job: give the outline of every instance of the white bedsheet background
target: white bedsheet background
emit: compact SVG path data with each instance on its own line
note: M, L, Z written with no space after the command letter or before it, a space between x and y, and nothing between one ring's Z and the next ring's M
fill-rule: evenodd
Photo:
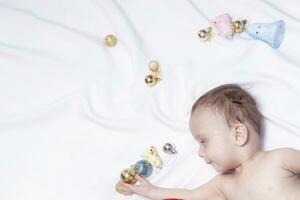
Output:
M137 196L127 197L117 194L114 190L114 185L118 181L121 170L141 159L140 155L145 147L153 145L158 149L165 162L163 169L149 178L152 183L163 186L193 188L205 182L217 173L197 156L197 145L189 134L188 122L191 105L200 95L216 86L226 83L239 83L255 96L266 119L265 126L266 133L264 148L269 149L286 146L300 149L300 62L299 51L300 15L298 9L300 5L296 0L287 2L283 0L269 1L228 1L164 0L139 1L107 0L50 0L46 1L30 0L0 0L0 162L0 200L71 200L127 199L143 199ZM281 47L276 51L263 42L252 40L245 35L237 36L231 41L216 37L209 43L201 43L196 36L199 29L209 26L208 19L228 11L236 19L246 18L251 22L271 22L282 18L286 24L286 33ZM144 78L149 72L148 63L153 58L160 62L163 77L161 82L151 88L144 83ZM166 142L173 142L178 150L178 155L171 157L162 153L161 147ZM110 33L116 34L119 43L113 48L106 47L103 43L103 38Z

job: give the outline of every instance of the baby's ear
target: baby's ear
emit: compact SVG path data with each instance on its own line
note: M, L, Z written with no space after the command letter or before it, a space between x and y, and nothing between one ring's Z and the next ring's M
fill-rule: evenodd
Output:
M244 124L240 123L236 124L235 124L232 129L234 136L234 142L239 146L243 146L247 143L249 135L248 136L248 131L246 126Z

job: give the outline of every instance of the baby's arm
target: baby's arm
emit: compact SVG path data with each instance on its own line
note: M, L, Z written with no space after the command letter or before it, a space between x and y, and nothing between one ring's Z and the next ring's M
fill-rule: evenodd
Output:
M163 199L160 197L167 198L177 198L187 200L225 200L222 193L220 189L220 178L221 177L217 176L211 180L203 185L197 188L191 190L181 189L169 189L163 188L159 189L162 193L159 194L161 195L154 196L157 198L152 198L156 200L161 199Z
M300 174L300 151L295 149L289 148L281 148L283 149L279 149L278 152L280 154L281 160L285 169L287 169L295 174Z
M224 199L222 193L220 189L220 178L221 177L217 176L215 178L203 185L195 189L175 189L158 187L154 186L151 184L145 179L141 177L137 177L137 178L140 183L139 185L132 185L121 183L120 183L123 187L127 188L132 192L136 194L140 195L153 200L158 200L170 198L174 198L188 200L222 200Z

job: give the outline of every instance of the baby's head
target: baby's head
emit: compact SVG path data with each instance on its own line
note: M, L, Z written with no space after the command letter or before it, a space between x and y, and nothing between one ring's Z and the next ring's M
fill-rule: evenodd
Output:
M262 120L262 116L258 109L255 101L250 94L237 85L233 84L224 84L209 91L198 99L194 104L192 108L190 122L190 127L192 135L200 143L199 155L208 163L213 165L218 172L225 172L233 169L237 167L255 153L259 150L259 138Z

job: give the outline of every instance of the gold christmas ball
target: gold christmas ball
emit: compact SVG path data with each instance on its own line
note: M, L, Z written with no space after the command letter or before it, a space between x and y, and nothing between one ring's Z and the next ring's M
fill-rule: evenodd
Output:
M210 40L212 33L212 29L213 28L209 27L208 28L200 30L198 33L198 35L201 41L205 42L209 40Z
M236 33L240 33L244 31L246 26L247 20L236 20L238 21L234 21L233 24L233 31Z
M105 44L106 46L111 47L115 46L117 43L117 39L114 35L110 34L108 35L104 38Z
M148 74L145 78L145 81L148 86L153 86L158 82L161 80L159 76L155 76L151 74L149 76Z
M145 81L148 86L152 86L155 85L155 77L152 75L148 75L145 77Z
M123 170L121 173L120 177L122 181L126 183L131 184L135 183L136 180L135 177L136 172L135 172L134 168L130 168Z
M160 68L159 66L159 62L155 60L151 60L148 65L150 70L150 71L155 72L159 72Z

